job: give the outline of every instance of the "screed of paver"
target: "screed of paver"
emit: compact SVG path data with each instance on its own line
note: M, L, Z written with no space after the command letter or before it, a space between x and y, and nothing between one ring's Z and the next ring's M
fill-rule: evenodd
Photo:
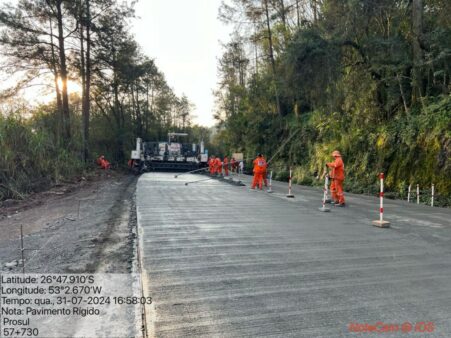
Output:
M168 173L150 173L140 177L137 190L137 206L141 240L142 261L146 278L147 293L153 298L154 303L148 318L151 335L158 337L275 337L345 337L354 335L351 324L399 324L399 331L384 333L384 337L417 336L415 325L422 322L433 323L433 331L426 333L428 337L451 336L451 252L443 241L431 242L434 237L426 236L425 227L408 226L401 222L398 229L381 229L370 226L371 199L354 200L360 207L335 210L327 214L317 211L316 198L320 199L320 191L295 191L295 201L277 197L277 183L273 195L249 191L248 187L239 187L213 180L189 184L184 183L205 179L199 175L183 175L177 178ZM428 219L426 213L422 220L443 226L427 229L440 238L450 239L451 227L438 217ZM401 324L412 323L412 332L401 332ZM443 214L448 215L450 210L439 210Z

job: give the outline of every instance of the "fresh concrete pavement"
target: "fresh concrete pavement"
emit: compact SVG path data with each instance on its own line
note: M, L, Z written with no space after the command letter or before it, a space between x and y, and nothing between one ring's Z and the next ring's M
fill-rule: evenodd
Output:
M386 218L391 222L391 228L383 229L371 226L372 220L378 219L378 198L347 194L347 208L333 208L330 213L319 212L322 193L318 189L294 186L295 199L286 199L287 183L274 182L274 194L249 190L249 185L240 187L213 180L185 185L186 182L204 179L202 175L183 175L177 178L171 173L149 173L140 177L137 189L137 208L141 247L141 255L146 292L155 300L147 312L147 325L150 336L163 337L289 337L343 337L354 336L403 337L451 337L451 210L408 204L402 201L385 201ZM373 324L380 322L399 325L399 331L393 325L391 333L352 333L349 328L350 323ZM433 333L415 333L415 323L433 322ZM412 333L403 333L400 325L406 322L413 324Z

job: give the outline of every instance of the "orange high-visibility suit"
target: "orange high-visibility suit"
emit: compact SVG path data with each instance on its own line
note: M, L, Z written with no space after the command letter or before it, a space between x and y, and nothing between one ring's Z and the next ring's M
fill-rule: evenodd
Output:
M102 169L110 169L111 164L107 161L103 155L102 155L97 159L97 163L101 168Z
M215 172L220 175L222 174L222 162L219 157L216 157L215 162Z
M343 190L343 184L345 176L344 169L344 163L339 153L334 151L333 155L335 159L334 162L327 163L328 167L332 168L331 177L333 180L331 184L331 188L332 198L337 204L344 205L345 203L344 195Z
M334 178L333 179L332 172L330 176L331 181L330 186L331 198L334 203L337 201L338 201L337 191Z
M225 176L228 176L229 174L229 169L228 165L229 165L228 157L226 157L228 156L224 157L223 162L223 164Z
M231 162L231 170L232 172L236 172L236 162L234 158L232 157L230 164Z
M335 201L338 201L338 199L336 187L334 177L334 167L330 167L331 169L329 173L330 183L331 200L335 203ZM329 163L327 163L326 166L329 167L329 164L335 163L333 162Z
M209 167L209 171L212 176L215 172L215 160L214 156L211 156L208 162Z
M263 174L266 170L266 166L267 166L265 159L260 155L253 161L254 168L253 169L254 175L251 187L251 189L256 189L254 188L258 185L259 189L262 190L262 186Z

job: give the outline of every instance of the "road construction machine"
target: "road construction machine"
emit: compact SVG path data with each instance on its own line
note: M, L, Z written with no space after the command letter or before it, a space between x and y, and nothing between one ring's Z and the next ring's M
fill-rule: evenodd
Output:
M188 171L198 169L207 166L208 158L208 150L205 149L203 140L199 144L193 143L184 143L173 141L189 135L185 133L169 133L167 142L163 141L159 142L143 142L141 138L137 138L136 143L136 149L131 151L131 166L134 171L142 172L151 171Z

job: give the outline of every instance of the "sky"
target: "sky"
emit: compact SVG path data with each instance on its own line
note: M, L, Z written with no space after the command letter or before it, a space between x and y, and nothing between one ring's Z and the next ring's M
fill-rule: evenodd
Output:
M178 96L185 94L194 106L193 113L195 123L206 126L213 126L215 122L213 118L214 106L214 98L212 91L217 88L218 75L217 70L217 61L222 55L222 49L220 41L228 42L232 28L220 22L217 18L221 0L139 0L135 7L137 18L132 20L132 31L145 54L149 57L154 59L159 70L164 73L168 84ZM36 98L36 90L31 89L25 93L25 98L31 97ZM0 0L0 5L10 2L14 4L14 0Z
M196 117L193 122L206 126L214 125L213 113L214 109L214 98L212 92L217 86L217 60L222 56L222 49L220 41L227 42L232 28L223 24L217 18L221 0L140 0L136 6L136 14L139 18L133 21L133 32L144 53L155 60L156 65L165 75L168 83L179 97L184 93L195 106L192 114Z

